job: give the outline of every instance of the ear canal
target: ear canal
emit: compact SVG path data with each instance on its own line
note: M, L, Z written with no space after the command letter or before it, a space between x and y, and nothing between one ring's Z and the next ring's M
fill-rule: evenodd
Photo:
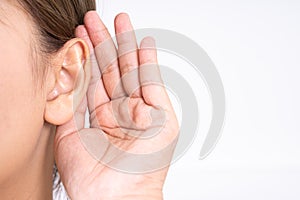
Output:
M59 92L56 86L52 91L52 92L48 94L47 99L47 101L51 101L55 99L59 96Z
M49 101L56 99L59 95L68 93L72 91L74 87L74 83L70 74L63 68L62 69L59 73L59 82L56 82L54 89L49 94L47 98L48 102Z

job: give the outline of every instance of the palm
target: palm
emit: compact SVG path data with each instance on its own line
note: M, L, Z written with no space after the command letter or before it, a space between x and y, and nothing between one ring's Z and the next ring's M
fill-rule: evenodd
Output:
M178 133L178 123L164 87L160 83L160 77L156 59L156 53L153 42L149 38L142 41L139 50L131 47L137 46L132 27L126 14L119 15L116 20L116 30L118 45L118 49L115 48L106 29L94 12L89 12L85 18L85 26L87 30L82 26L76 29L77 36L83 38L89 45L91 50L92 78L87 95L75 114L73 120L62 126L58 127L55 142L55 150L56 162L62 179L69 194L73 197L80 199L80 195L85 195L89 194L91 198L105 198L123 195L146 195L148 189L152 191L162 187L167 171L167 167L170 161L174 147L174 142ZM90 113L90 128L84 128L84 115L87 106ZM149 76L149 69L152 71L153 76ZM159 154L153 153L162 150ZM141 183L145 189L141 189ZM118 59L114 58L118 54ZM141 154L150 156L140 156ZM134 175L131 173L139 173Z

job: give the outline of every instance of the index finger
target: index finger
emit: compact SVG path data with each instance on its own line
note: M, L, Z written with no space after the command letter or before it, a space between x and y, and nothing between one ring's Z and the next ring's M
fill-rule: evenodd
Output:
M110 101L103 84L100 71L94 54L94 50L93 46L86 29L82 24L75 29L75 33L76 37L82 38L88 45L90 49L90 61L92 69L92 75L87 94L87 98L89 111L91 113L98 107Z
M121 83L121 78L119 69L118 56L116 48L114 43L106 27L101 20L96 11L90 11L85 14L84 23L92 43L95 49L95 54L100 70L102 74L104 85L108 95L112 99L118 98L126 95L124 91L123 87Z

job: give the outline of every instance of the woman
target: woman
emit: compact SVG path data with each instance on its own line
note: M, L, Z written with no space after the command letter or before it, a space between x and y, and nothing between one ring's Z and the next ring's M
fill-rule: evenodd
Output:
M164 183L179 129L175 115L167 94L161 83L157 64L154 40L149 37L143 39L138 50L132 26L126 13L122 13L115 17L115 28L117 36L117 48L113 43L110 35L95 11L95 1L88 0L1 0L0 39L1 44L0 51L1 68L0 75L0 110L1 114L0 135L0 199L52 199L53 174L53 166L56 166L70 199L163 199L162 188ZM160 152L158 157L146 157L143 163L136 163L137 155L150 155ZM84 117L87 107L90 114L90 128L84 128Z

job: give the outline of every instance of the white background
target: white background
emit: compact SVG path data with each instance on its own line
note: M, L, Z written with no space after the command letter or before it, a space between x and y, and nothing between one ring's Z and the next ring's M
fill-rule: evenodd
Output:
M212 154L204 160L198 159L202 143L208 128L211 114L209 95L201 78L190 80L199 101L200 111L200 124L198 136L191 147L181 159L172 165L165 186L165 200L172 200L228 200L236 199L251 200L279 200L286 199L293 200L300 199L300 130L299 126L300 100L299 90L300 56L300 1L294 0L191 0L180 1L176 0L153 0L149 1L133 0L120 1L114 0L106 0L99 4L99 12L109 29L113 33L113 17L120 12L128 12L135 28L160 28L169 29L183 34L195 41L206 51L217 67L224 84L226 96L226 120L222 137ZM188 74L190 66L171 55L159 53L160 62L173 67L187 78L194 77L193 73Z

